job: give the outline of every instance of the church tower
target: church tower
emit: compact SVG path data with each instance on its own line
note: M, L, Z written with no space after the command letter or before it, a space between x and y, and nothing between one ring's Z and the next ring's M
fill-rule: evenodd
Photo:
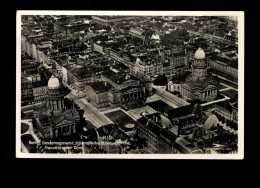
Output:
M46 100L47 106L47 110L50 112L60 111L64 109L64 94L62 90L61 84L59 79L53 75L52 76L48 82L48 90Z
M199 48L195 53L194 57L194 61L192 65L192 78L193 80L202 79L207 77L207 66L205 58L205 51L204 53L203 49Z

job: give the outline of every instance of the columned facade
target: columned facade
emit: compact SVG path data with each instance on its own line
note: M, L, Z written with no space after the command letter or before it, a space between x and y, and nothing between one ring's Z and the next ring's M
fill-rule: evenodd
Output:
M125 102L133 102L142 98L143 96L143 95L142 91L133 91L135 92L127 93L123 93L122 96L122 101Z
M52 128L51 133L51 137L53 138L57 138L61 136L69 135L77 133L76 132L76 125L74 124L65 124L67 125Z

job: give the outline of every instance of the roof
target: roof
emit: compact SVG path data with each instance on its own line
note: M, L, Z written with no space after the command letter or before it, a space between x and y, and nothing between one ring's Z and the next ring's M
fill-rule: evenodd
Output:
M197 105L192 106L194 105L186 105L188 106L184 106L177 108L173 108L169 110L168 111L168 115L169 119L171 119L179 117L184 116L195 113L195 114L200 112L201 111L197 109L201 107Z
M147 127L147 128L160 138L169 143L173 143L176 140L177 136L175 134L168 130L164 128L163 127L160 123L156 122L153 120L152 119L153 116L159 116L160 114L156 113L158 114L152 114L145 117L144 116L140 118L137 120L140 124L148 126Z
M190 75L191 72L186 71L184 72L180 71L182 72L180 72L175 75L174 76L171 80L174 84L179 84L185 82L186 78Z
M139 35L143 35L141 34L146 30L135 28L130 28L130 33L134 33Z
M170 143L174 143L177 138L177 136L173 133L170 131L166 129L161 129L160 133L160 137L162 137L166 142Z
M205 59L205 53L203 49L202 48L198 48L198 49L195 53L194 58L197 59Z
M29 69L25 70L25 74L28 75L34 75L39 73L38 70L39 69L34 68L36 69L31 69L27 70Z
M168 112L168 111L173 109L173 107L172 107L166 103L160 100L156 101L148 103L146 104L157 111L162 112L160 113Z
M238 69L238 61L237 60L235 61L230 62L229 66L234 68Z
M30 88L28 89L32 88L32 84L29 82L22 82L21 85L21 89L27 89Z
M94 82L90 84L90 87L97 93L102 93L107 92L112 88L114 87L111 85L112 84L101 82Z
M170 67L170 62L165 62L167 63L163 63L163 68L165 68L168 67L166 68Z
M199 88L200 89L205 89L207 86L212 85L217 87L218 85L218 83L216 79L214 78L216 77L210 76L209 76L204 79L199 79L199 78L196 80L189 80L185 82L191 89Z
M159 115L160 117L160 121L162 125L168 128L170 128L170 127L172 124L170 120L165 116L161 114Z
M142 117L140 118L136 121L143 125L145 125L148 121L148 119L144 117Z
M59 88L60 86L60 82L58 78L53 75L52 76L49 80L48 83L48 88L53 89Z
M110 69L105 71L104 71L103 75L105 76L114 82L114 83L119 84L120 84L128 80L139 80L136 77L128 73L120 71L116 73Z
M178 150L182 153L193 153L191 152L196 151L196 153L202 154L203 153L199 150L197 149L199 148L186 141L183 141L185 140L181 137L180 136L177 140L176 138L175 146L177 146L177 150Z
M39 115L39 119L40 121L42 126L44 127L50 125L50 122L48 117L47 114L41 114Z
M214 35L220 37L224 38L224 37L226 34L226 32L222 30L219 30L215 32Z
M227 101L222 101L224 102L220 102L215 105L223 108L231 112L232 112L233 109L231 104Z
M153 121L149 120L148 120L147 124L148 123L147 125L148 129L158 136L160 132L160 130L163 128L158 124Z
M40 87L47 86L47 80L42 80L40 81L32 82L33 89L34 88Z
M164 86L168 84L168 83L167 79L165 75L158 75L158 76L154 81L154 85L157 86Z
M76 70L74 76L75 76L80 79L89 77L94 73L100 72L105 68L103 67L96 67L92 66L90 67L84 67L77 69Z
M119 63L112 66L113 69L122 70L129 69L126 65L122 63Z
M74 117L70 114L65 114L67 115L62 114L60 115L55 117L54 115L55 118L52 120L53 125L57 125L64 120L70 121L73 122L75 121Z
M234 60L229 59L224 57L222 57L218 55L212 55L210 59L214 61L218 61L224 63L228 66L230 66L234 68L238 68L238 59Z

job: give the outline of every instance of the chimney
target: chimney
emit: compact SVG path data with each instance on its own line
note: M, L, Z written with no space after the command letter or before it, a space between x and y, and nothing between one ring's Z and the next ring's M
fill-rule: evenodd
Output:
M125 79L128 80L130 76L127 72Z

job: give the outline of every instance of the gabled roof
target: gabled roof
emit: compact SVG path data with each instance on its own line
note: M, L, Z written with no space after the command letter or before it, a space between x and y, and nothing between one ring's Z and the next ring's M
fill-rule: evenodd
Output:
M75 121L74 117L70 115L71 116L61 115L57 117L54 117L56 118L52 120L52 124L55 126L59 124L63 121L66 120L64 121L70 122L74 122Z

